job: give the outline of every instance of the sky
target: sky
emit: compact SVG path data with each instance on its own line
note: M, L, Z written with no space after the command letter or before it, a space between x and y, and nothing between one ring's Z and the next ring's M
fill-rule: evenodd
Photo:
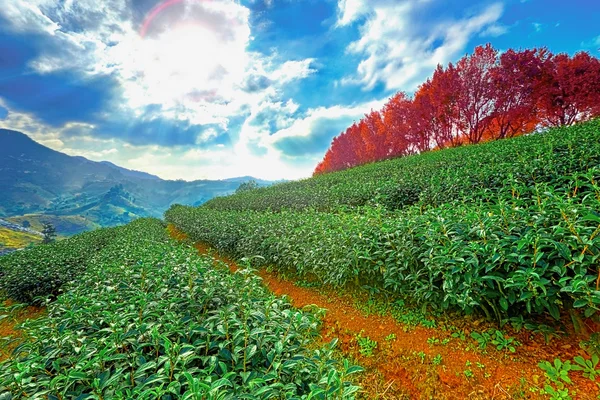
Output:
M124 167L148 172L166 179L219 179L249 175L264 179L297 179L310 176L335 136L370 111L380 109L391 96L400 90L410 94L433 73L436 65L456 61L479 45L491 43L496 49L546 47L553 52L573 54L583 50L600 57L600 0L506 0L502 1L382 0L4 0L0 6L0 127L21 131L48 147L72 155L80 155L96 161L107 160Z

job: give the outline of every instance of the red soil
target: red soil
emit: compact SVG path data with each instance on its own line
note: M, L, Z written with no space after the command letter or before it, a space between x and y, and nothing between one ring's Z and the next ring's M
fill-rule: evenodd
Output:
M34 319L38 318L45 313L45 308L30 306L17 311L0 320L0 338L5 338L18 339L22 337L22 331L15 327L28 319ZM18 341L15 341L6 346L4 344L0 345L0 362L10 357L12 350L18 345ZM4 302L4 306L8 307L14 304L12 301L8 300Z
M326 309L321 330L323 341L339 338L339 346L345 355L353 358L367 370L361 382L367 399L547 399L540 391L547 382L543 371L536 365L543 360L553 361L555 357L565 361L579 355L586 357L585 352L578 347L579 339L572 337L554 338L548 346L540 336L534 336L528 332L510 333L523 344L513 354L498 351L490 344L486 353L474 348L473 341L468 337L471 330L483 331L490 327L481 321L464 317L451 322L465 331L467 337L466 341L451 337L450 332L439 329L430 329L419 326L415 328L401 324L389 316L373 315L366 316L354 306L356 299L348 295L341 295L333 290L299 287L294 282L280 278L275 274L262 269L259 274L268 288L277 295L286 295L294 307L300 308L311 305ZM570 371L570 376L574 384L566 386L573 399L597 399L600 395L599 384L583 377L581 372ZM359 334L378 342L372 356L361 356L356 338ZM217 259L227 264L233 273L238 268L232 260L219 255L206 244L195 244L200 254L212 254ZM449 344L428 344L428 338L449 339ZM171 226L169 232L180 239L187 237ZM435 366L432 360L437 355L441 355L441 363ZM389 334L395 334L395 339L386 340ZM421 351L426 357L419 356Z

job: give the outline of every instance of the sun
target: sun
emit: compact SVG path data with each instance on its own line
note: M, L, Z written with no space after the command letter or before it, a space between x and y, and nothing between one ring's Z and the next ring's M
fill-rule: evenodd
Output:
M145 69L148 78L159 84L167 84L174 89L183 85L187 86L199 82L205 82L209 86L218 73L223 63L223 49L219 48L215 33L199 25L180 24L152 39L146 39L144 44L145 50L150 59Z
M159 103L175 105L183 102L226 104L232 95L232 88L242 79L248 59L246 47L250 33L243 20L236 13L232 3L222 1L178 0L170 0L159 4L147 16L136 40L136 51L131 56L131 61L139 73L134 77L137 83L142 82L144 87L134 97L141 103L150 101Z

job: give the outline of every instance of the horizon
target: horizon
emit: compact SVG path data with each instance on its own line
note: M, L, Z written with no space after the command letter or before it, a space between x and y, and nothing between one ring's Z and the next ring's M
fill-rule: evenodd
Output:
M39 1L27 3L11 0L0 11L0 48L6 56L0 64L0 127L23 132L35 141L54 150L174 180L220 180L246 176L269 180L309 178L335 136L372 109L378 109L399 90L410 94L432 73L437 64L453 63L479 45L490 43L497 49L546 47L555 54L587 51L596 58L600 53L600 29L593 23L600 18L600 4L579 1L587 12L579 14L577 4L536 0L466 2L449 7L440 0L421 2L401 2L356 0L292 1L257 0L239 1L225 0L107 1Z

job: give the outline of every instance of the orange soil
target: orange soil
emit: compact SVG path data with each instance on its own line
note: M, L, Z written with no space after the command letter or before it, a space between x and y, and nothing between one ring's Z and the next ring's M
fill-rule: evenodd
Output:
M6 318L0 320L0 338L5 338L18 339L22 337L22 331L15 327L20 324L29 319L34 319L38 318L45 313L45 308L42 308L33 306L29 306L24 309L19 310L10 315ZM0 362L10 357L12 350L18 345L18 341L15 341L6 346L0 344ZM14 304L12 301L8 300L4 302L4 306L10 306Z
M539 399L549 398L534 390L545 387L546 379L542 370L536 366L542 360L552 361L556 358L568 360L579 354L585 356L585 352L578 347L579 339L572 337L554 338L547 346L542 338L526 332L510 334L522 343L514 354L497 351L490 344L486 353L473 348L473 341L468 337L471 330L482 331L488 327L485 323L462 318L451 322L464 330L467 336L466 342L452 337L449 331L421 327L411 328L398 322L389 316L372 315L366 316L354 306L353 298L347 295L341 295L332 290L299 287L295 284L263 269L259 273L265 284L275 295L286 295L295 308L314 305L327 310L321 328L323 340L338 338L342 352L347 356L352 357L367 370L366 377L361 383L365 390L365 397L371 399ZM581 372L571 371L570 376L574 384L567 386L573 399L595 399L600 395L599 385L582 376ZM377 347L369 357L360 355L356 337L360 334L377 342ZM195 245L200 254L211 254L217 259L226 263L232 271L238 270L236 264L230 259L219 255L206 244L199 243ZM447 345L427 343L428 338L451 339ZM170 225L169 231L180 240L188 237ZM432 359L439 354L442 360L439 366L433 365ZM389 334L394 334L396 339L386 340ZM469 378L465 373L468 369L473 373ZM425 354L424 360L418 355L419 351Z

